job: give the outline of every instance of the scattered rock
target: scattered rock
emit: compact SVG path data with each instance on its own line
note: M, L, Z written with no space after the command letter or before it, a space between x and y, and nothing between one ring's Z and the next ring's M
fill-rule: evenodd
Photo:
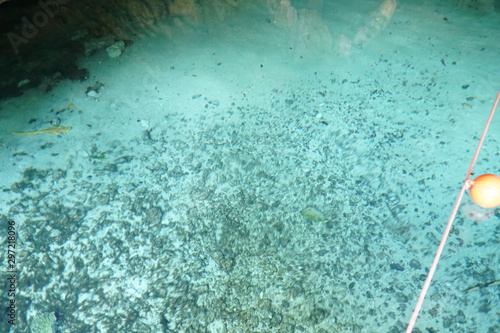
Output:
M261 310L270 311L271 311L271 307L272 303L270 299L260 299L258 302L258 306Z
M86 94L89 98L90 97L97 99L98 98L102 88L104 87L104 84L100 82L97 82L92 86L87 87Z
M422 267L420 262L414 259L412 259L409 264L411 268L416 269L421 269L421 267Z
M105 49L107 53L110 58L116 58L120 56L122 56L121 55L125 49L125 42L121 41L117 41L112 45Z
M55 314L52 312L50 313L44 313L38 314L34 316L30 326L30 332L35 333L52 333L54 332L53 328L55 324L56 320Z
M396 292L395 296L397 301L400 303L406 303L410 300L409 299L404 293L400 292Z
M94 90L90 90L86 92L86 95L89 97L95 98L97 99L99 95L98 92L97 92Z
M329 311L325 309L317 307L315 307L311 313L309 317L309 321L310 320L312 324L316 325L320 323L329 315Z
M50 123L52 126L56 127L60 125L61 123L61 119L59 118L55 118L51 120Z
M397 263L391 263L390 266L391 269L399 271L404 271L404 267L401 265Z

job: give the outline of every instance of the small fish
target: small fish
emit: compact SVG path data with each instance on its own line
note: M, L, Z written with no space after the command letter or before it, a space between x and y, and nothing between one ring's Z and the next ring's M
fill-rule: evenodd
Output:
M484 288L492 286L496 286L500 285L500 280L496 280L494 281L490 281L492 282L478 284L469 288L463 291L466 293L467 293L478 290L482 288Z
M305 219L311 221L316 222L325 221L326 219L322 212L315 208L310 206L308 206L300 211L300 212Z
M28 132L11 132L11 134L18 135L36 135L44 133L47 134L59 134L67 132L73 128L70 126L52 126L54 127L49 127L38 131Z

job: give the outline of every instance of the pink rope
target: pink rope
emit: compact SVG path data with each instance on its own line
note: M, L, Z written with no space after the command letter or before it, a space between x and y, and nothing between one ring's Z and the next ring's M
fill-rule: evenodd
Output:
M499 91L483 131L483 133L477 147L466 175L464 183L455 202L454 206L448 221L440 243L426 279L423 286L418 300L415 307L407 328L406 333L411 333L414 327L433 277L448 237L457 212L465 192L471 186L470 177L486 135L496 109L500 99L500 91Z

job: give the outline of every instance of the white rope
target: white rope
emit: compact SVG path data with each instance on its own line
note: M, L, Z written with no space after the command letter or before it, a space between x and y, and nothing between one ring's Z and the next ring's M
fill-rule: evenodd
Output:
M499 101L500 99L500 91L499 91L483 131L483 133L477 147L466 175L464 183L460 191L447 224L440 243L426 279L423 286L418 300L406 330L406 333L411 333L414 327L433 277L448 237L456 215L464 194L466 190L470 188L471 184L470 177L486 135Z

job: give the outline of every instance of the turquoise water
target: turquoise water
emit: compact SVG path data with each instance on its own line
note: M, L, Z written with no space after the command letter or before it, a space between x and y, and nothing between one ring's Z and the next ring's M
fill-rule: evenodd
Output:
M62 81L49 92L34 88L0 102L1 203L2 225L15 220L18 234L17 331L47 332L35 324L45 317L52 332L404 332L500 84L500 10L494 2L442 1L355 1L338 5L331 1L222 1L209 2L176 1L167 18L146 24L136 32L119 57L111 58L104 49L79 60L90 76L85 82ZM414 332L500 332L498 274L498 211L489 221L477 223L460 210ZM500 173L500 119L494 118L474 173ZM31 132L54 126L72 126L60 134L16 135L10 132Z

